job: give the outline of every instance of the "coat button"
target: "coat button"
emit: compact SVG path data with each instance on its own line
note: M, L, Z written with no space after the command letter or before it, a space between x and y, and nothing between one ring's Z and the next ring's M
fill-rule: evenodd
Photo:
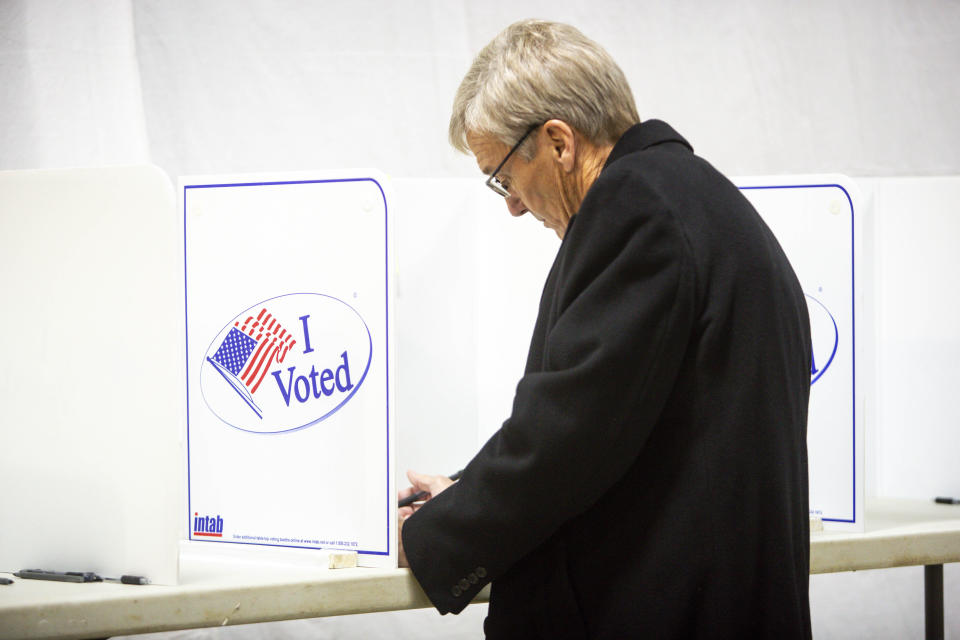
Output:
M470 572L467 577L468 581L472 584L477 584L479 581L479 579L475 572Z
M451 592L454 597L458 597L461 596L462 592L461 588L456 585L452 587Z
M481 579L485 578L487 575L487 571L484 567L480 566L482 567L477 567L475 571L476 575Z
M465 579L461 579L458 584L459 588L463 591L465 591L470 588L470 583Z

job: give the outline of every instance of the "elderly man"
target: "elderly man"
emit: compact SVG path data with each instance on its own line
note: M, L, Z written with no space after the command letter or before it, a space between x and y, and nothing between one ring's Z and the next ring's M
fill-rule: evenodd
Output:
M450 127L452 144L471 153L514 217L530 212L563 239L544 288L524 374L518 385L511 416L468 465L458 482L410 473L414 488L432 494L417 510L402 509L402 549L417 580L440 613L461 611L487 582L493 583L485 628L488 638L809 638L808 577L809 562L806 433L811 348L804 294L775 237L735 186L693 152L687 141L663 121L640 122L627 81L608 53L571 26L527 20L510 26L479 53L457 92Z

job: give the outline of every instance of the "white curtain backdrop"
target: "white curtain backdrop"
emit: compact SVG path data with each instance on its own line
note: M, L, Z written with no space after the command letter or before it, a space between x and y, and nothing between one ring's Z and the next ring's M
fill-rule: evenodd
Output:
M554 0L354 0L347 2L283 0L0 0L0 170L155 163L171 176L372 166L398 178L478 178L474 161L453 151L446 142L446 126L453 94L473 55L507 24L530 16L570 22L609 49L631 82L642 118L665 118L692 142L696 150L728 175L837 172L863 177L960 175L960 3L955 0L729 0L594 0L590 2ZM920 567L812 577L811 594L816 638L919 638L923 634ZM458 618L416 611L167 634L167 638L479 638L485 605L474 605ZM960 571L946 567L947 637L960 638ZM956 258L943 261L947 282L959 276ZM903 264L924 253L924 243L899 256ZM944 470L942 482L957 486L951 470ZM880 487L896 486L895 480L879 478ZM882 241L896 249L896 236Z
M15 2L1 0L0 8L0 169L44 168L146 163L151 159L147 137L131 3L127 0L106 0L95 2Z
M446 145L446 124L452 95L471 58L499 29L518 18L539 17L569 21L605 46L624 69L634 88L642 118L666 118L691 140L697 150L729 175L838 171L856 176L960 174L960 138L955 110L960 101L960 3L948 0L697 1L597 0L589 3L528 0L307 2L302 0L1 0L0 5L0 73L3 117L0 123L0 170L153 161L173 176L209 172L375 166L394 176L429 177L474 176L474 166Z

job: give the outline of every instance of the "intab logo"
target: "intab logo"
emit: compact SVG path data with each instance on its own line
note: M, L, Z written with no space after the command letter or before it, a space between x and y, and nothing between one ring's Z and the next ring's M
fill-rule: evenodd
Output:
M215 516L199 516L196 511L194 514L193 535L211 537L222 537L224 521L219 515Z
M815 298L806 293L810 321L812 348L811 367L811 386L821 378L833 362L837 351L839 340L839 332L835 319L825 305Z
M241 312L224 327L208 347L200 373L201 392L209 409L226 424L245 431L264 433L278 433L297 430L314 425L332 416L354 397L366 378L372 360L372 338L368 327L356 310L341 300L324 294L302 293L284 295L261 302Z

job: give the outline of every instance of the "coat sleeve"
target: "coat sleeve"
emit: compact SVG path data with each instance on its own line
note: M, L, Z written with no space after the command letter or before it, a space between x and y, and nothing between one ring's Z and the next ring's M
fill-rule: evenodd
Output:
M552 309L542 308L538 326L546 327L542 370L527 373L518 384L511 415L468 465L460 481L426 504L403 524L403 543L412 571L439 612L460 612L486 583L495 579L548 538L567 521L589 509L624 474L641 451L662 410L678 372L693 327L695 278L690 252L680 223L656 191L623 175L609 175L606 169L586 198L566 238L557 265L557 287Z

